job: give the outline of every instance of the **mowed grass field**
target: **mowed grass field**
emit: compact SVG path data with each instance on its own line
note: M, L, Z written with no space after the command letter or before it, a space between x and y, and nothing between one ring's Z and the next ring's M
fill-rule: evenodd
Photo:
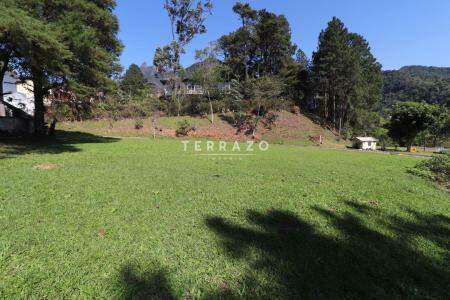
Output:
M429 182L406 173L421 159L413 157L273 144L268 151L241 158L195 156L191 149L185 153L179 139L114 139L72 133L59 136L59 140L42 144L24 145L9 142L0 146L0 298L182 298L186 299L219 298L311 298L338 299L446 298L450 293L450 244L450 194Z

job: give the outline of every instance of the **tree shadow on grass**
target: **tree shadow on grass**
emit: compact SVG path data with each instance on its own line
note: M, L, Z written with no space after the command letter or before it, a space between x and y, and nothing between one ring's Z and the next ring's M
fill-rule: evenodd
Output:
M159 268L150 272L140 272L137 267L130 265L126 265L120 272L119 287L122 292L120 299L175 299L174 295L169 282L167 272L161 268Z
M403 298L444 298L450 294L448 265L449 259L448 253L450 230L450 219L442 215L427 215L412 211L408 211L413 217L409 219L384 215L375 207L362 203L348 201L344 212L340 213L317 207L313 208L320 216L325 218L338 235L326 235L320 232L311 224L286 211L270 210L263 213L251 210L246 213L247 226L234 224L220 217L210 217L206 219L206 225L218 235L221 247L230 258L243 261L249 264L248 274L239 282L246 297L253 298L344 298L360 299ZM440 254L436 255L432 250L425 254L416 248L418 239L423 239L422 243L432 243L439 248ZM383 234L367 226L364 221L371 218L379 218L378 228Z
M17 156L27 154L58 154L68 152L78 152L82 150L76 146L80 144L110 143L119 141L121 139L115 138L98 136L92 134L80 132L56 131L54 136L50 137L36 138L16 138L12 137L8 138L4 137L0 137L0 159L16 157Z

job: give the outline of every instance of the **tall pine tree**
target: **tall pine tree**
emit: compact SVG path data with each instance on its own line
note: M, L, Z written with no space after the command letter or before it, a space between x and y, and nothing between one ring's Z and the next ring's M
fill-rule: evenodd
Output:
M331 123L340 132L346 127L356 125L360 115L370 110L381 97L382 87L381 66L372 55L368 44L362 36L350 32L338 18L334 17L328 24L327 28L320 33L318 49L313 54L312 76L314 81L315 99L319 113L324 121Z

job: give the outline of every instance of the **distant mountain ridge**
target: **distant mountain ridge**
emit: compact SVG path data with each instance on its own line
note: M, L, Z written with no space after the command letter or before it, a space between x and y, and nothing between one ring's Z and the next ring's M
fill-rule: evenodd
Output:
M380 110L388 110L394 106L396 102L412 101L419 102L423 102L445 106L450 108L450 67L415 66L405 66L398 70L383 71L384 84L383 97Z
M409 66L405 66L396 71L399 72L407 74L411 76L424 77L436 77L445 79L450 78L450 67L440 67L428 66L413 65Z

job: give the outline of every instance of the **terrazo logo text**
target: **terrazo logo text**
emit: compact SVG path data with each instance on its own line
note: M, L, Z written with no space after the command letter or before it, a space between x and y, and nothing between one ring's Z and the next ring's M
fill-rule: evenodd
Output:
M243 157L256 155L261 152L265 152L269 150L269 143L265 141L261 141L257 142L253 141L248 141L242 142L236 141L232 142L228 141L190 141L186 140L181 142L183 151L189 153L200 156L205 156L218 159L236 159L234 158L242 159Z

